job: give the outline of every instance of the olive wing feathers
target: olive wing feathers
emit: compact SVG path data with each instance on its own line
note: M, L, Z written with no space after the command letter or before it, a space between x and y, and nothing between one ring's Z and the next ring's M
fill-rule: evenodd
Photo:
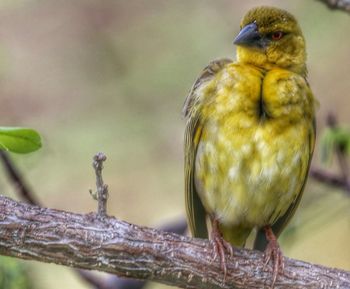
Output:
M229 59L220 59L211 62L202 72L192 87L185 101L182 112L187 119L184 144L185 158L185 200L188 223L192 236L200 238L208 238L208 232L206 224L206 213L202 203L196 190L194 177L195 161L197 151L197 147L201 137L201 132L202 128L201 123L201 100L198 92L203 85L214 78L216 74L222 70L227 64L233 62Z

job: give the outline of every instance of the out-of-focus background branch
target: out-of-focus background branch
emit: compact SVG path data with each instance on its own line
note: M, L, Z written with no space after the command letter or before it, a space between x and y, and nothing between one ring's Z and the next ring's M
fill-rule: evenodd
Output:
M198 73L210 60L220 57L234 57L233 38L238 31L240 18L249 8L260 5L261 1L254 0L184 1L139 0L127 1L70 1L0 0L0 124L5 125L23 125L35 128L44 134L44 148L39 152L26 156L11 156L27 181L36 192L34 197L46 206L76 212L95 211L94 200L82 196L93 186L93 174L88 156L102 149L109 157L109 167L104 176L109 185L110 198L108 210L110 214L137 224L156 227L182 217L184 213L183 195L182 140L184 124L180 116L183 100ZM331 13L328 8L317 1L279 1L268 0L263 3L285 8L297 17L303 29L308 46L309 81L321 105L318 111L318 138L312 169L337 179L339 184L345 183L335 154L326 162L327 166L320 161L320 143L324 132L328 130L326 118L329 110L336 114L341 131L328 134L334 139L341 138L350 118L348 111L350 84L349 80L348 51L350 40L344 36L350 25L350 16L345 13ZM334 187L309 179L300 208L281 238L282 247L286 256L350 270L348 245L350 241L349 211L350 201L342 186ZM0 268L17 268L17 276L25 276L25 271L30 273L33 289L53 289L65 287L82 289L91 287L70 269L52 265L1 259ZM15 198L15 190L3 171L0 175L0 191ZM163 288L166 286L149 283L148 288ZM24 278L14 278L21 283ZM14 288L26 288L17 284Z
M332 9L336 9L343 10L347 12L350 12L350 1L348 0L317 0L326 4L327 4L328 7Z

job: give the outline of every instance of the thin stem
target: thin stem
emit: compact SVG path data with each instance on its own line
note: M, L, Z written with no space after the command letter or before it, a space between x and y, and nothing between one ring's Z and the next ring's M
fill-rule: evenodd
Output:
M98 152L93 158L93 167L95 171L96 177L96 182L97 192L94 194L92 194L95 199L97 199L98 203L98 215L101 217L105 217L107 214L107 208L108 190L108 186L103 182L102 173L103 167L103 163L107 158L102 152Z
M20 195L22 199L31 204L36 205L40 205L40 203L33 192L26 183L22 175L16 166L11 159L9 155L6 151L0 150L0 158L2 162L5 172L12 185L13 185L16 190L16 192Z

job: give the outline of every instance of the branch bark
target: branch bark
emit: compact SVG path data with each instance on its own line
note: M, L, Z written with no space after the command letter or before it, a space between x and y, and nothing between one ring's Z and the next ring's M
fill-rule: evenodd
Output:
M263 258L262 253L248 250L236 249L233 259L228 257L228 273L225 281L218 262L212 260L211 246L207 240L194 239L139 226L120 221L112 217L100 218L94 213L83 215L51 209L20 203L0 195L0 254L26 259L59 264L84 269L93 269L131 278L152 280L167 284L184 288L264 288L269 287L271 280L271 268L263 269ZM279 274L275 287L287 289L308 288L318 289L323 288L336 288L341 289L350 288L350 272L324 267L286 258L284 273Z
M317 0L324 3L331 9L335 9L342 10L348 12L350 12L350 0Z

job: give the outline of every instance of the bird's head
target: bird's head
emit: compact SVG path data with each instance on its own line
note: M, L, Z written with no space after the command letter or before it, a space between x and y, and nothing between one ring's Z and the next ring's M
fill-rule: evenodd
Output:
M286 69L305 75L306 73L306 59L305 42L300 28L294 16L286 11L277 8L264 6L252 9L245 15L241 23L241 29L234 42L237 46L237 61L244 63L249 63L267 69L278 67Z

